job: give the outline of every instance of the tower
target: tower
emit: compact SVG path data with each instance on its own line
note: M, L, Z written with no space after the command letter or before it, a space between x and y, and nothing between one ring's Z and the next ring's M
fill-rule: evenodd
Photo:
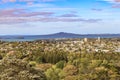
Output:
M89 40L86 38L84 38L84 42L87 42Z

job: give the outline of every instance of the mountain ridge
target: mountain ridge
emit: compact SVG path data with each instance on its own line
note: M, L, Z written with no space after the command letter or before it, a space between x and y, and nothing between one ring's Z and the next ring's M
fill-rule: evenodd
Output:
M29 38L27 39L32 38L36 38L40 39L39 38L41 39L44 38L42 39L46 38L44 39L48 38L46 39L53 38L86 38L84 37L89 38L94 38L101 37L105 38L109 37L107 38L111 37L109 38L116 37L120 37L120 34L80 34L70 33L64 32L60 32L58 33L49 34L43 35L8 35L0 36L0 39L22 39L27 38L25 39Z
M1 36L41 36L52 35L61 34L59 35L63 34L67 34L80 35L120 35L120 33L98 33L94 34L96 33L92 34L88 33L90 34L79 34L75 33L63 32L57 32L59 33L55 33L45 34L41 34L37 35L39 34L33 35L20 35L14 34L16 35L0 35Z

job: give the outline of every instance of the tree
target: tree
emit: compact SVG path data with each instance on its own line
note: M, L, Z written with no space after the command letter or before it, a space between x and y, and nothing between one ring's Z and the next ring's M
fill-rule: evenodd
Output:
M27 62L20 60L22 59L16 59L15 57L11 57L7 56L3 58L0 62L0 80L46 80L46 78L44 74L41 70L39 70L32 68Z
M49 69L45 72L47 77L47 80L61 80L61 76L60 75L62 70L60 68L56 68L56 66L53 66L53 67Z
M63 69L65 65L65 61L58 61L60 62L56 63L56 67L62 69Z

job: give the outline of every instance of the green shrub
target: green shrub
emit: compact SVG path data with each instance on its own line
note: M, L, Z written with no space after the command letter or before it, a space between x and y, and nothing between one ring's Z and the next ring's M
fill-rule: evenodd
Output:
M60 62L56 63L56 67L62 69L63 69L65 65L65 61L58 61Z

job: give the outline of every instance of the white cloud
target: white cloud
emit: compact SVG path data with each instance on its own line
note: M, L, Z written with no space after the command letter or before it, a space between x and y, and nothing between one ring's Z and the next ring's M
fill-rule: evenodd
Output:
M120 0L98 0L101 1L105 1L111 3L120 3Z

